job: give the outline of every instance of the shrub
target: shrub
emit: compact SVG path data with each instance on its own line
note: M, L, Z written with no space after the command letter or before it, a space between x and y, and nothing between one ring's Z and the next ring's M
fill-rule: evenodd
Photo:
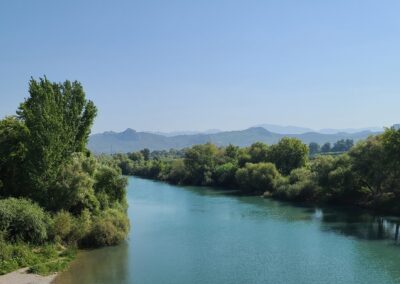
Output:
M47 229L46 225L48 221L48 217L41 207L29 200L25 199L8 198L6 199L0 200L0 231L4 231L6 240L15 241L20 240L32 243L43 243L47 238Z
M81 215L75 218L74 219L73 225L70 236L70 242L80 244L84 238L88 235L91 229L92 223L92 218L90 213L87 209L83 211L82 211Z
M67 265L75 256L75 249L70 249L64 250L64 249L55 245L48 245L34 246L22 243L16 243L12 244L6 242L0 238L0 275L8 273L22 267L30 267L30 272L46 275L52 272L63 270Z
M71 232L73 224L73 218L70 213L62 210L63 211L57 212L53 218L52 234L57 241L66 241L68 236Z
M83 243L89 246L104 246L115 245L119 243L125 239L128 233L129 229L129 221L126 215L122 210L114 209L108 209L100 215L94 219L93 225L91 231Z

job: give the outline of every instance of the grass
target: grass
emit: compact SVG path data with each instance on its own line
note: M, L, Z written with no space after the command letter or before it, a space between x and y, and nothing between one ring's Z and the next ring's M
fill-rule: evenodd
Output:
M8 243L4 242L0 242L0 275L6 274L21 268L29 267L28 272L43 275L48 275L55 272L64 271L68 266L71 261L75 258L76 250L71 248L66 248L56 244L48 244L40 246L34 246L23 243Z

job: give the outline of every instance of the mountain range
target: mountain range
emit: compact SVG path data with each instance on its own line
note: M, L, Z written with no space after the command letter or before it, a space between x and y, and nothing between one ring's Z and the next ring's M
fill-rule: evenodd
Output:
M102 133L96 134L90 136L88 145L89 149L95 153L112 153L137 151L146 148L153 150L181 149L187 147L197 144L202 144L210 142L220 146L225 146L229 144L240 146L247 146L257 141L260 141L269 144L277 143L282 137L294 137L299 139L306 143L315 142L321 144L328 142L333 143L341 139L353 139L355 142L359 140L364 139L371 135L378 133L382 131L371 131L370 129L354 132L347 132L325 133L310 131L306 128L302 129L306 132L301 132L301 128L288 126L284 127L280 130L275 127L276 133L266 129L267 125L263 127L259 126L237 131L224 131L207 133L181 134L176 135L145 132L138 132L129 128L122 132L116 132L110 131ZM285 130L291 133L279 133Z

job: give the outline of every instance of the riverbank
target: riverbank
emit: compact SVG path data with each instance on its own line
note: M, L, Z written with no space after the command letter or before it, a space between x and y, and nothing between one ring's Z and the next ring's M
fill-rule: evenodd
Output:
M43 276L35 274L29 273L28 270L30 268L23 268L4 275L0 275L0 284L11 284L9 283L18 284L48 284L53 283L58 274L56 273L47 276Z
M387 214L400 215L400 182L398 154L400 147L400 131L392 128L379 135L370 137L366 140L358 143L347 152L339 155L310 157L308 153L308 147L299 140L292 138L283 138L277 144L269 145L259 142L254 143L247 147L237 147L232 145L221 147L210 143L192 146L181 151L176 150L151 152L147 149L137 152L125 154L118 154L111 156L111 160L120 167L124 175L131 175L169 182L175 184L205 186L216 186L226 188L237 188L244 193L258 195L266 194L281 200L288 200L296 202L304 202L359 206Z
M172 186L183 187L195 187L211 189L228 195L240 197L254 197L262 199L269 199L273 201L283 202L295 207L298 206L302 207L307 206L312 207L312 206L329 208L339 210L356 210L373 215L377 215L392 216L396 222L394 223L400 223L400 211L396 210L394 211L389 208L375 208L363 203L357 203L316 200L298 200L285 198L268 191L262 193L246 192L237 187L229 187L218 185L207 185L207 186L188 184L178 184L165 180L143 176L135 175L125 175L128 177L136 178L168 184Z

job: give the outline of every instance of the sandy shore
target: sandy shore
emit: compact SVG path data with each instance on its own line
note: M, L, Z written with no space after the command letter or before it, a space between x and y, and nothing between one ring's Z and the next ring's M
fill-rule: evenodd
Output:
M42 276L34 274L26 273L26 272L28 268L25 268L0 276L0 284L11 284L9 283L16 284L50 284L56 278L57 274L53 274L48 276Z

